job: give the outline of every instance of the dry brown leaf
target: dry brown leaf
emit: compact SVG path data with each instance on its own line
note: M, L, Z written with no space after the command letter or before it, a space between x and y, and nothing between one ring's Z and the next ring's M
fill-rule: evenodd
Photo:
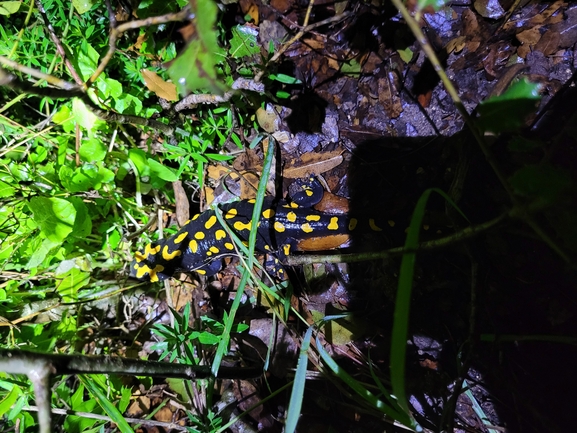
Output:
M146 69L142 69L141 72L147 88L151 91L155 93L159 97L165 99L168 101L177 101L177 92L176 85L165 81L159 76L154 72Z
M173 414L169 407L170 406L165 406L161 408L154 414L154 418L158 421L165 422L171 422Z
M176 209L176 215L177 221L180 227L184 226L186 222L190 219L190 210L189 201L186 193L182 185L182 181L176 181L172 182L173 190L175 195Z
M257 109L256 114L258 124L268 133L272 133L278 130L279 117L274 108L268 103L266 110L260 107Z
M249 170L258 171L262 171L262 162L256 151L253 149L247 149L244 153L238 156L235 160L233 164L234 169L240 172Z
M498 0L474 0L474 6L475 10L482 16L485 18L495 19L499 19L505 15L505 11L502 7Z
M240 181L240 195L241 199L251 199L256 197L256 192L258 188L259 179L254 173L248 172L243 172Z
M334 150L336 151L321 153L309 153L303 154L299 160L292 159L282 172L284 177L293 179L302 178L312 175L319 175L328 171L341 164L343 160L342 150Z
M541 36L540 30L540 26L525 30L521 32L516 35L517 40L523 44L534 45L540 40Z
M549 30L543 34L539 42L535 44L535 50L540 51L547 56L551 55L558 51L560 47L560 43L561 35L557 32Z
M208 178L216 181L220 179L224 176L230 173L230 169L224 166L220 165L209 165L207 168L207 174Z
M447 53L449 54L454 53L452 52L458 53L462 51L466 44L466 37L464 36L460 36L458 37L453 39L447 43L446 48Z
M388 116L392 119L398 118L403 111L402 103L399 94L395 72L388 72L387 77L379 78L378 81L378 98Z

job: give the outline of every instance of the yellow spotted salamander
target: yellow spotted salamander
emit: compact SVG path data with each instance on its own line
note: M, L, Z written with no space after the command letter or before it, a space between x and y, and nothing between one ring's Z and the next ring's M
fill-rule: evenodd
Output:
M294 182L298 185L297 192L292 194L290 200L275 200L269 196L265 198L259 220L255 223L251 221L255 200L245 200L224 204L218 206L228 226L243 241L248 242L250 231L256 228L257 234L255 249L261 253L274 253L280 261L294 250L300 240L339 234L348 234L357 228L359 220L343 215L332 215L319 212L309 207L319 202L323 194L322 187L315 178ZM178 270L186 272L195 271L203 275L212 275L220 270L221 264L218 258L235 253L235 248L232 240L219 222L213 209L193 216L175 235L147 245L143 251L137 252L131 266L130 276L155 282L169 278ZM368 220L370 230L381 231L372 220Z

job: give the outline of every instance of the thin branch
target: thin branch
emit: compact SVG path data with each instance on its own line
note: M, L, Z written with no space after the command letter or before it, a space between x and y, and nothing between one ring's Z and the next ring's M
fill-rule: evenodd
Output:
M7 58L3 56L0 56L0 64L23 73L39 79L44 80L48 83L62 90L65 90L69 92L80 92L82 88L77 85L60 79L52 75L46 74L38 70L31 68L27 67ZM4 84L0 79L0 85ZM4 73L8 74L7 72Z
M306 31L312 10L314 4L314 0L309 0L309 4L307 9L301 30L298 31L296 35L284 44L272 57L268 63L273 63L277 61L280 57L292 44L300 39L306 32ZM259 82L266 71L264 69L256 75L254 79L255 81Z
M58 37L54 28L48 19L44 8L41 0L35 0L35 3L49 32L50 36L56 47L57 51L60 56L64 61L70 73L76 82L80 87L84 86L84 82L78 74L70 61L67 57L62 43Z
M116 44L121 35L128 30L176 21L182 21L194 19L194 15L191 11L190 6L186 6L181 11L160 16L146 18L146 19L131 21L115 26L113 22L110 22L111 26L109 37L109 49L102 59L96 70L86 83L85 89L91 86L97 79L104 70L116 51Z
M442 248L459 243L474 237L496 226L510 216L509 213L504 213L499 216L491 220L481 224L469 227L442 238L421 243L415 250L409 250L402 247L392 248L385 251L366 253L356 253L324 255L313 255L309 254L305 255L287 257L286 264L290 266L294 266L313 263L348 263L387 258L398 256L411 252L419 252Z
M125 421L131 424L140 424L146 426L162 427L165 431L181 431L186 432L188 429L176 423L159 421L147 419L129 418L124 417ZM112 422L111 418L107 416L86 412L81 412L70 410L56 408L52 408L50 413L60 415L71 415L86 418ZM25 411L38 412L41 410L37 407L39 406L31 405L21 409Z

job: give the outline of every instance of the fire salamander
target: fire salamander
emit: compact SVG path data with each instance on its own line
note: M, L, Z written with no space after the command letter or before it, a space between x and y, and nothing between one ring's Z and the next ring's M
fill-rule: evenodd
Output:
M231 230L244 242L248 241L251 230L257 229L255 250L264 253L273 253L281 261L298 247L298 242L311 238L350 233L359 227L359 223L357 219L343 215L331 215L314 210L309 207L319 202L323 194L322 188L316 179L309 179L301 182L299 191L288 200L275 200L270 197L265 198L259 220L255 223L251 221L255 200L245 200L219 205L220 212ZM213 209L194 216L175 235L147 245L143 251L137 252L131 266L130 276L155 282L169 278L179 269L185 272L192 271L209 276L214 274L220 270L221 264L218 258L235 253L235 248L232 240L219 222ZM369 230L382 231L373 220L368 220ZM282 268L277 271L282 276Z

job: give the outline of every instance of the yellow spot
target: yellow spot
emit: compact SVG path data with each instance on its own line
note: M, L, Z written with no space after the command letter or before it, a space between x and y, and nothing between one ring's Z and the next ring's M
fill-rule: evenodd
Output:
M313 195L313 191L309 189L305 189L305 194L310 197Z
M191 220L190 219L186 221L183 225L184 226L185 226L190 223Z
M149 276L151 282L158 282L159 280L157 273L162 271L164 268L161 266L159 265L150 271Z
M190 251L191 249L192 253L197 253L198 249L198 244L196 240L191 240L189 243Z
M212 252L210 251L206 251L206 256L208 257L212 256Z
M226 237L226 234L224 230L220 229L215 232L215 236L216 240L220 240Z
M348 228L351 232L352 231L356 228L358 222L356 218L351 218L349 222Z
M249 199L247 202L252 204L256 203L256 199Z
M205 234L202 232L199 232L195 233L194 237L199 240L201 240L205 238Z
M177 244L181 243L188 235L188 232L183 232L174 239L174 243Z
M295 213L291 211L287 213L287 220L291 222L295 222L297 217Z
M197 219L200 215L201 214L195 214L191 219L190 221L193 221Z
M152 269L145 265L143 267L139 268L136 269L136 277L139 278L143 278L148 272L151 283L152 282L156 282L159 280L157 274L158 273L163 271L164 267L161 265L157 265Z
M145 246L144 254L145 258L148 257L149 254L153 254L152 255L156 254L160 251L161 247L160 245L156 245L155 247L150 246L153 244L149 244Z
M232 250L234 249L234 245L232 243L228 242L227 241L224 245L228 250Z
M338 230L338 217L332 217L330 220L330 222L327 227L330 230Z
M168 245L165 245L162 251L162 256L164 260L169 261L180 255L181 255L181 251L177 249L171 253L169 251Z
M283 246L283 250L284 254L288 256L290 252L290 244L286 244Z
M369 219L369 226L373 231L377 231L378 232L382 231L382 229L376 225L374 219Z
M219 253L219 249L217 247L213 246L212 245L209 249L212 253L216 254Z
M206 220L205 227L207 230L214 226L215 222L216 224L217 219L215 215L212 215L212 217L211 215L207 221Z
M305 223L303 224L302 224L301 228L305 233L309 233L313 232L313 228L311 227L309 223Z
M290 208L294 209L299 208L299 205L297 203L293 202L289 203L288 203L282 206L285 208Z
M148 257L140 252L136 252L134 256L137 263L138 263L146 259Z
M308 215L304 218L308 221L319 221L321 219L320 215Z
M234 228L239 231L246 230L251 230L251 221L245 224L240 221L236 221L233 225Z
M224 214L225 219L230 219L236 217L237 213L237 210L234 208L230 208L232 209L229 209L225 215Z
M264 248L266 251L270 251L271 249L269 245L264 245Z
M196 272L201 275L205 275L206 274L206 270L200 269L199 268Z
M275 214L275 211L271 209L267 209L262 212L262 216L267 219L268 219L272 218Z
M283 224L277 221L274 224L274 228L276 231L281 233L285 231L285 228Z

